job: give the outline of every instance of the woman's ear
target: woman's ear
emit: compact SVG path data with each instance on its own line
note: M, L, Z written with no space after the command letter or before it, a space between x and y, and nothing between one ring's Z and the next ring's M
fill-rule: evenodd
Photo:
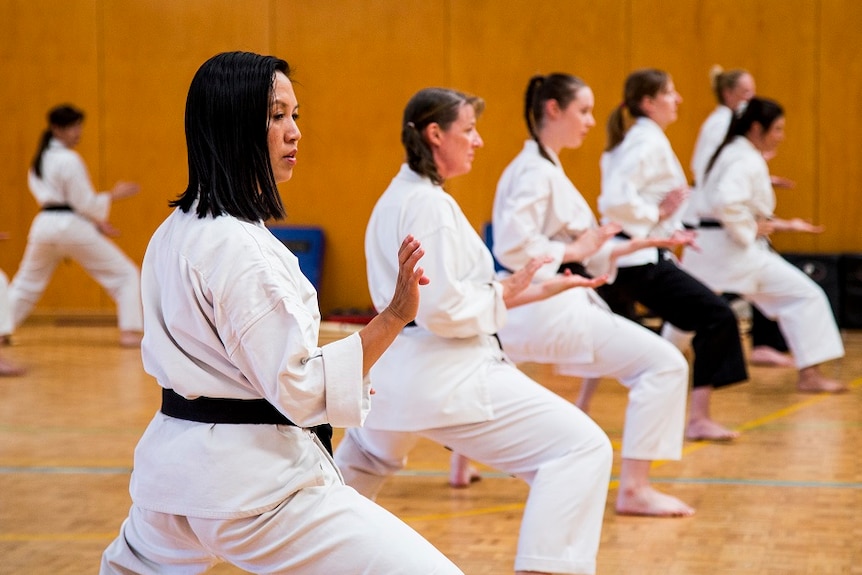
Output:
M430 145L435 146L439 145L442 139L442 130L439 124L435 122L431 122L433 123L428 124L424 130L424 135L426 140Z
M749 134L752 138L761 139L765 132L763 125L757 121L753 121L749 129Z
M550 99L545 102L545 110L544 110L546 118L554 119L558 118L561 114L562 110L561 109L558 101L554 99Z
M644 95L641 99L639 103L639 108L645 115L650 116L654 112L655 108L655 98L648 95Z

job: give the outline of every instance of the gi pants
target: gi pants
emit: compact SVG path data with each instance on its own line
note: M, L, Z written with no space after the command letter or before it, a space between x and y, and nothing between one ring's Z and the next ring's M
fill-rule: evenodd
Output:
M146 510L133 505L119 535L105 551L102 557L100 575L190 575L203 573L218 563L228 562L250 573L274 575L463 575L462 571L410 527L390 513L344 484L330 461L324 484L299 490L275 508L253 516L228 519L195 518Z
M588 378L608 377L616 379L630 390L623 433L622 458L643 460L677 460L681 458L689 380L688 362L676 347L650 330L609 310L592 290L572 289L544 300L510 309L506 326L498 333L504 349L514 362L554 363L558 372L564 375Z
M514 568L518 570L570 574L594 574L612 460L612 449L605 433L583 412L532 380L509 364L501 362L488 367L490 399L494 415L492 420L447 427L407 432L352 427L336 449L335 460L348 484L373 499L387 478L405 466L408 454L420 437L425 437L468 457L523 479L531 486L523 516Z
M92 222L71 212L42 212L36 216L31 227L23 259L12 281L9 292L13 326L18 327L29 314L45 290L57 265L66 257L76 261L106 290L117 305L118 327L125 331L143 331L143 325L139 269L112 241L101 234Z
M758 307L751 305L751 325L750 332L752 347L767 346L781 352L788 352L789 349L777 323L766 317ZM730 303L742 297L737 294L733 293L723 293L722 297Z
M621 301L637 301L680 330L694 333L692 344L694 355L692 380L694 387L708 386L718 388L742 381L748 378L736 317L726 302L706 286L660 254L658 263L620 268L614 284L602 286L600 292L603 296L608 293L608 302L613 308Z
M798 370L844 356L843 343L827 297L821 288L802 271L776 254L770 254L757 273L757 291L740 294L748 301L762 310L765 316L776 320L791 352Z

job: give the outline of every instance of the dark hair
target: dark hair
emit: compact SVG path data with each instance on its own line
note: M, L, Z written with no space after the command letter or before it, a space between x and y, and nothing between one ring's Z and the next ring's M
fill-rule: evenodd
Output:
M401 140L406 152L408 165L415 172L430 179L440 186L444 181L437 168L432 151L423 135L424 128L433 123L437 123L445 131L458 117L461 106L471 105L478 116L484 109L484 101L480 98L445 88L426 88L415 94L409 101L404 110L401 135Z
M719 104L726 105L724 98L724 91L731 90L736 87L741 77L749 73L743 69L734 69L725 72L720 66L716 65L710 69L710 78L713 91Z
M552 161L538 137L538 130L542 125L544 118L544 110L546 102L554 99L564 111L575 98L578 90L587 86L581 79L568 74L558 73L553 73L546 76L540 75L533 76L529 81L525 95L525 119L530 136L538 143L540 153L545 159Z
M667 87L670 77L666 72L656 69L643 69L631 73L625 80L623 102L610 113L607 125L607 141L606 151L612 150L619 145L633 122L625 116L633 118L645 117L646 113L639 107L643 97L654 97Z
M290 68L286 61L274 57L245 52L226 52L212 57L199 68L190 85L185 108L185 122L189 175L188 188L169 205L189 213L196 200L198 217L228 215L252 221L284 217L285 213L278 191L269 156L267 133L276 71L290 77Z
M69 104L63 104L53 108L47 113L48 127L41 135L37 149L31 165L34 172L38 177L42 178L42 158L45 151L48 147L52 136L52 128L64 128L83 122L85 115L83 111Z
M734 116L726 136L709 161L705 173L708 174L723 149L738 136L746 136L755 122L760 125L766 132L776 120L784 115L784 110L778 102L765 98L754 97L747 103L742 112Z

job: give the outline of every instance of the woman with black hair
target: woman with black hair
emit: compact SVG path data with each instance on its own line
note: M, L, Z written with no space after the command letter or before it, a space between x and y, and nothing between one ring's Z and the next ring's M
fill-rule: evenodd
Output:
M619 242L635 238L679 238L690 245L695 242L695 232L683 230L681 218L689 193L685 174L664 132L677 118L677 109L682 100L668 74L660 70L644 69L631 73L626 80L622 103L614 109L608 120L608 144L601 160L602 186L598 204L604 223L614 222L622 226L620 237L610 241ZM739 434L712 420L709 407L712 390L745 380L747 373L735 315L724 300L707 287L681 269L666 249L647 248L618 258L618 274L614 283L603 287L602 295L607 294L609 303L618 309L629 302L638 302L675 327L694 334L692 345L694 353L693 382L686 434L689 439L730 440Z
M747 103L755 94L756 89L754 77L747 71L743 69L726 70L717 65L711 68L710 75L711 87L717 101L717 106L704 122L699 130L690 165L695 181L695 195L703 183L707 164L724 139L735 113L741 113ZM787 353L789 349L776 322L770 320L755 306L751 308L751 348L748 359L751 364L780 367L793 367L793 359ZM774 187L791 188L795 185L791 180L778 176L770 176ZM686 223L697 227L697 217L693 214ZM740 296L736 294L724 294L725 299L732 301Z
M406 524L345 485L329 453L329 425L361 425L369 409L371 390L367 372L416 312L420 285L429 281L416 266L424 251L409 235L393 247L397 280L386 308L358 333L319 348L318 343L319 313L315 289L300 271L297 258L263 225L266 219L285 217L276 184L292 178L301 134L296 123L298 106L285 60L233 51L215 56L202 65L191 82L185 110L190 183L183 194L170 204L177 208L154 233L144 259L142 274L145 328L142 350L144 366L162 388L162 405L137 445L130 488L133 505L117 539L103 552L101 574L201 574L217 563L228 562L248 572L274 574L461 574L460 570Z
M475 125L484 105L480 99L449 89L427 88L414 95L404 109L401 136L407 159L374 207L367 229L365 245L369 286L375 306L382 307L395 287L397 265L392 253L397 237L410 230L428 251L423 263L432 281L424 289L415 322L406 327L371 372L376 391L375 404L364 426L348 429L334 456L348 484L370 497L375 497L388 477L404 467L411 448L423 437L524 480L531 486L521 525L514 569L517 574L594 574L607 492L612 454L607 435L579 409L521 373L506 357L495 334L504 325L508 309L553 296L575 286L598 286L605 278L591 280L572 274L560 274L535 284L531 279L546 258L535 258L507 278L497 280L491 254L454 199L442 187L445 182L471 171L475 150L484 145Z
M43 134L28 176L30 190L40 207L40 211L32 223L23 259L9 287L9 300L12 313L12 329L18 327L29 314L45 290L57 265L66 257L77 261L110 295L116 303L121 346L136 347L140 344L142 325L139 269L107 236L116 235L116 231L107 221L112 202L138 194L139 185L128 182L118 182L110 192L96 194L81 156L74 149L82 136L84 112L68 104L54 107L48 114L48 127Z
M648 479L652 461L681 459L688 383L688 363L677 348L653 332L610 311L594 290L577 289L564 292L551 298L512 309L499 337L507 354L516 362L551 363L563 375L585 378L577 405L586 411L597 377L615 378L630 390L623 434L622 461L615 509L620 514L659 516L689 516L695 511L677 498L655 490ZM580 78L558 73L531 77L525 95L525 118L530 138L502 174L496 190L493 213L494 255L502 265L515 270L534 257L547 256L551 261L538 270L534 279L538 281L566 272L615 275L615 260L624 254L648 247L672 248L681 244L667 238L642 238L621 242L606 242L621 230L617 224L599 226L589 205L565 173L559 156L563 150L579 148L595 122L593 115L594 99L592 90Z
M785 117L780 104L768 99L755 97L750 99L742 114L734 118L726 137L706 166L704 182L694 197L693 208L700 221L699 250L686 250L681 263L684 269L716 291L737 293L777 321L792 353L799 373L797 389L804 392L839 392L847 389L844 384L826 377L818 365L844 356L843 344L827 298L822 289L806 275L771 249L768 237L775 232L820 233L823 229L799 218L785 220L773 215L776 201L765 157L773 156L784 137Z

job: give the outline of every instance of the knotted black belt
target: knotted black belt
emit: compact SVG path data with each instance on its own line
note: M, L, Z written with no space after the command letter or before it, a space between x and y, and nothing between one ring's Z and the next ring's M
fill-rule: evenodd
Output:
M264 399L245 400L241 399L200 397L190 400L183 397L171 389L163 388L161 412L175 418L203 423L224 424L261 424L298 426L276 409L271 403ZM332 455L332 428L328 423L308 428L316 435L328 452Z
M73 211L73 209L70 205L64 204L50 204L41 206L41 211Z
M701 228L722 228L723 224L719 220L711 219L700 219L698 227Z

